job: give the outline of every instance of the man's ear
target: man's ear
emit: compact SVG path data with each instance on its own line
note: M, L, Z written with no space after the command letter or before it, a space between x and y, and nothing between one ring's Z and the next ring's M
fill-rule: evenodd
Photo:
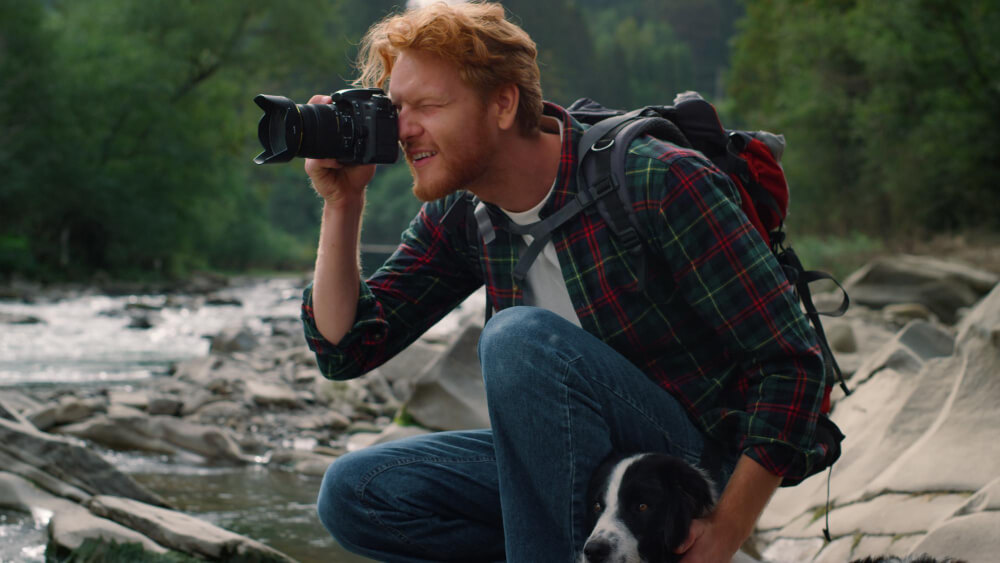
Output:
M514 127L516 121L517 111L519 103L519 89L516 84L510 83L499 86L494 92L492 99L496 112L497 122L498 127L502 130L508 130Z

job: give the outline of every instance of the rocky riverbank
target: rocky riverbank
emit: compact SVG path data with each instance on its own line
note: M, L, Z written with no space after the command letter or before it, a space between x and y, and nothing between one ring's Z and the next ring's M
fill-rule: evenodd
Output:
M229 326L214 336L208 355L173 363L168 373L126 386L49 386L0 390L0 507L47 516L47 541L63 550L76 548L88 537L140 542L152 551L173 550L213 560L287 561L291 558L267 546L183 514L93 453L93 446L192 459L207 465L258 465L318 476L341 453L414 433L488 426L475 348L482 321L482 295L477 295L396 359L362 378L342 383L324 380L304 343L295 307L286 315L260 317L254 325ZM926 552L988 561L1000 545L993 532L1000 528L1000 453L993 439L1000 417L1000 292L997 273L939 260L901 256L872 262L846 282L854 304L846 317L825 321L831 343L854 393L837 401L832 415L848 436L832 479L830 520L832 543L822 538L826 500L826 473L778 494L760 522L755 548L765 561L838 561L880 553ZM170 299L154 306L135 306L107 313L127 316L135 331L155 327ZM215 288L197 294L201 307L216 299L224 307L227 297ZM47 321L4 315L0 301L0 323ZM835 295L819 295L817 302L835 301Z

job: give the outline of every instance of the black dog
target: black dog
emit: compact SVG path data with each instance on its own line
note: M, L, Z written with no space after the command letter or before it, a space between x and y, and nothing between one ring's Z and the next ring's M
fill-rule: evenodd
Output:
M692 519L706 516L714 506L715 494L713 485L704 473L678 458L664 454L641 454L630 457L611 456L602 463L591 479L587 498L590 509L592 531L585 544L580 563L654 563L677 561L681 557L673 552L687 539Z

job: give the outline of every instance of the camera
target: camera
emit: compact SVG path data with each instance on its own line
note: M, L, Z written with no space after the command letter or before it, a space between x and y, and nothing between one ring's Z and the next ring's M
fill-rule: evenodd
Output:
M264 112L258 127L258 136L264 151L253 160L258 164L288 162L294 157L317 158L335 158L341 162L357 164L392 163L398 159L398 124L397 113L390 100L380 88L340 90L332 94L331 104L297 104L285 97L260 94L253 99Z

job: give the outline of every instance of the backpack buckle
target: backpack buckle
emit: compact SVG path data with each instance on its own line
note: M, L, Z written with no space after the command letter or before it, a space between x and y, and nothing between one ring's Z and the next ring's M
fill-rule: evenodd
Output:
M590 185L590 189L586 190L579 190L578 197L586 208L589 204L597 201L612 192L617 188L612 178L605 176L598 181Z
M629 226L616 234L630 254L637 255L641 255L642 251L642 246L641 239L635 228Z

